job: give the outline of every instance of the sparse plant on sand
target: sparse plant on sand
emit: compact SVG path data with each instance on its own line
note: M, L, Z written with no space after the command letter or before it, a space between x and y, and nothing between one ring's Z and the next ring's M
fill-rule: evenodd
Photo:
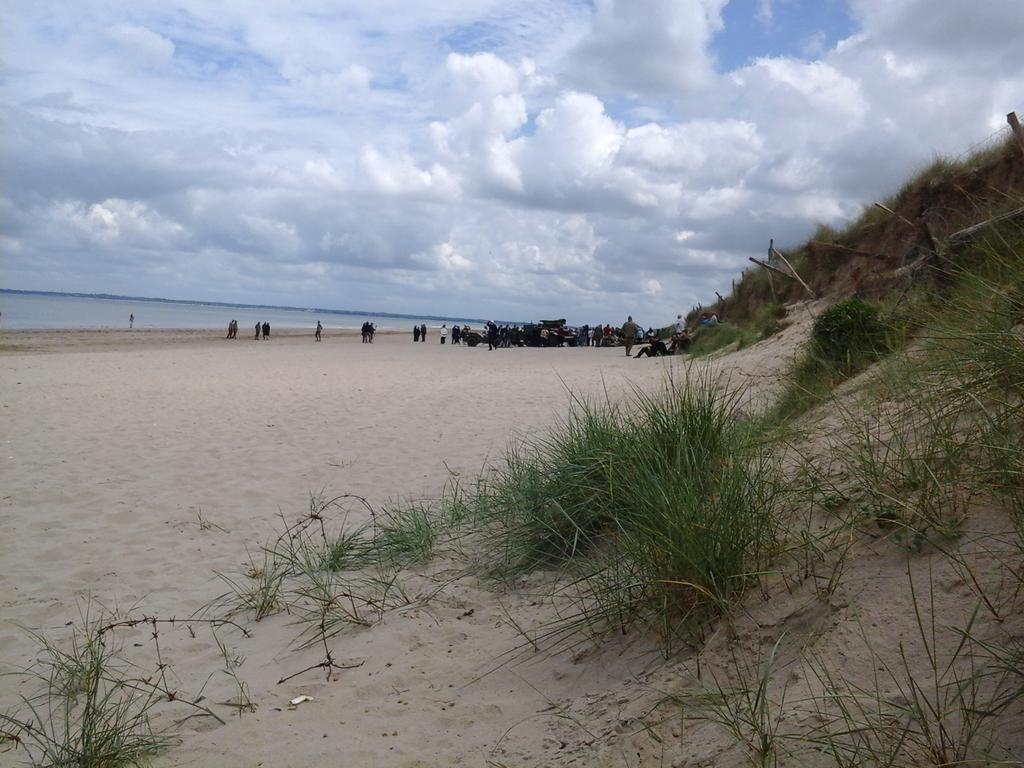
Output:
M109 768L142 765L150 756L176 742L174 731L154 728L152 718L159 707L185 708L188 712L183 719L196 716L210 717L224 724L224 720L202 702L202 695L190 695L169 684L169 666L161 650L160 628L185 627L194 636L193 624L208 626L211 630L232 622L217 620L196 620L192 622L111 613L90 599L80 608L81 621L72 624L67 637L58 641L36 630L28 633L39 644L38 660L29 668L10 674L27 693L21 695L22 709L18 714L0 713L0 731L24 753L29 765L42 767ZM139 626L148 627L152 651L151 666L141 666L127 657L121 633Z
M287 605L282 593L287 570L283 562L276 557L274 552L264 548L261 552L261 560L256 560L250 552L248 563L242 575L231 575L217 572L217 577L228 587L228 591L216 597L203 609L202 614L221 613L226 619L245 613L251 613L254 619L258 621L286 609Z
M401 565L408 565L424 561L432 555L439 535L439 519L433 508L425 503L406 503L387 508L380 514L376 516L373 544L381 559Z
M940 626L935 603L935 587L930 571L926 595L918 592L912 574L909 583L919 642L912 647L901 642L896 649L877 649L862 628L865 646L876 672L873 681L851 681L822 659L812 659L809 668L823 691L810 701L820 725L802 739L830 756L837 766L951 765L1016 765L1005 739L1009 734L1001 727L999 717L1024 696L1019 668L1001 663L1007 658L1020 659L1001 644L986 645L976 636L977 607L962 627ZM927 672L920 669L923 658Z
M752 663L733 649L729 668L733 679L727 683L714 677L712 685L684 698L672 697L676 703L683 705L684 716L713 722L723 728L737 743L742 745L750 763L757 768L774 768L780 764L780 757L786 754L784 743L794 738L792 734L784 732L782 723L786 712L786 689L784 685L777 697L773 697L770 690L777 670L777 653L784 637L779 637L765 658L756 658Z

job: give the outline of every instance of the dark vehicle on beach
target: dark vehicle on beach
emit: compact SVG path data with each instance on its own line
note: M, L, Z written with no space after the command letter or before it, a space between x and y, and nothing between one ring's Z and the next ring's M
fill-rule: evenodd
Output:
M542 320L536 324L528 324L523 327L522 335L524 346L540 347L577 346L577 331L566 327L564 318L557 320Z

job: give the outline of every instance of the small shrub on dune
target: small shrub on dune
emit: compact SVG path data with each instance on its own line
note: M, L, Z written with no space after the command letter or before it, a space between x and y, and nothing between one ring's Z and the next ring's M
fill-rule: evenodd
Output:
M838 303L824 311L815 321L807 349L796 359L788 376L787 385L771 411L770 419L777 422L790 420L829 398L834 387L878 360L891 349L891 328L883 319L879 308L855 297Z
M838 303L824 311L814 322L811 339L814 354L844 370L852 372L875 359L887 349L886 329L880 317L879 309L855 297Z

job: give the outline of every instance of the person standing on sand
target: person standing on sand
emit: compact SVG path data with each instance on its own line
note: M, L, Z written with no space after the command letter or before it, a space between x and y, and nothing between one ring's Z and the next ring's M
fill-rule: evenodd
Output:
M134 314L132 313L130 314L129 323L129 328L131 329L133 328L134 320Z
M420 325L420 341L425 343L427 335L427 327L425 323Z
M258 321L255 325L255 333L254 340L258 340L260 339L261 331L261 325Z
M631 357L631 350L636 340L638 326L634 323L631 314L622 326L621 331L624 340L625 348L625 353L627 357Z
M420 328L418 325L414 325L413 337L414 343L419 342L420 340Z
M602 325L598 324L594 327L592 336L593 340L593 346L596 348L600 348L602 344L603 336L603 330Z
M264 340L269 340L270 336L270 326L269 322L264 322L262 326L262 332Z
M440 344L443 345L446 343L448 332L446 324L442 324L440 331Z
M321 342L322 326L321 322L318 319L315 334L315 342Z

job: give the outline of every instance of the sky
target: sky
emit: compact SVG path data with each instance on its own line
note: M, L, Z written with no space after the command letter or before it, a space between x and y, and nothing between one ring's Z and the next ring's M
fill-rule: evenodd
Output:
M297 0L279 4L246 0L55 0L2 3L0 22L0 287L520 320L565 316L572 322L618 322L628 313L646 325L662 325L729 285L768 244L796 245L820 223L842 224L939 155L957 155L1005 126L1006 112L1024 112L1024 13L1018 0Z

